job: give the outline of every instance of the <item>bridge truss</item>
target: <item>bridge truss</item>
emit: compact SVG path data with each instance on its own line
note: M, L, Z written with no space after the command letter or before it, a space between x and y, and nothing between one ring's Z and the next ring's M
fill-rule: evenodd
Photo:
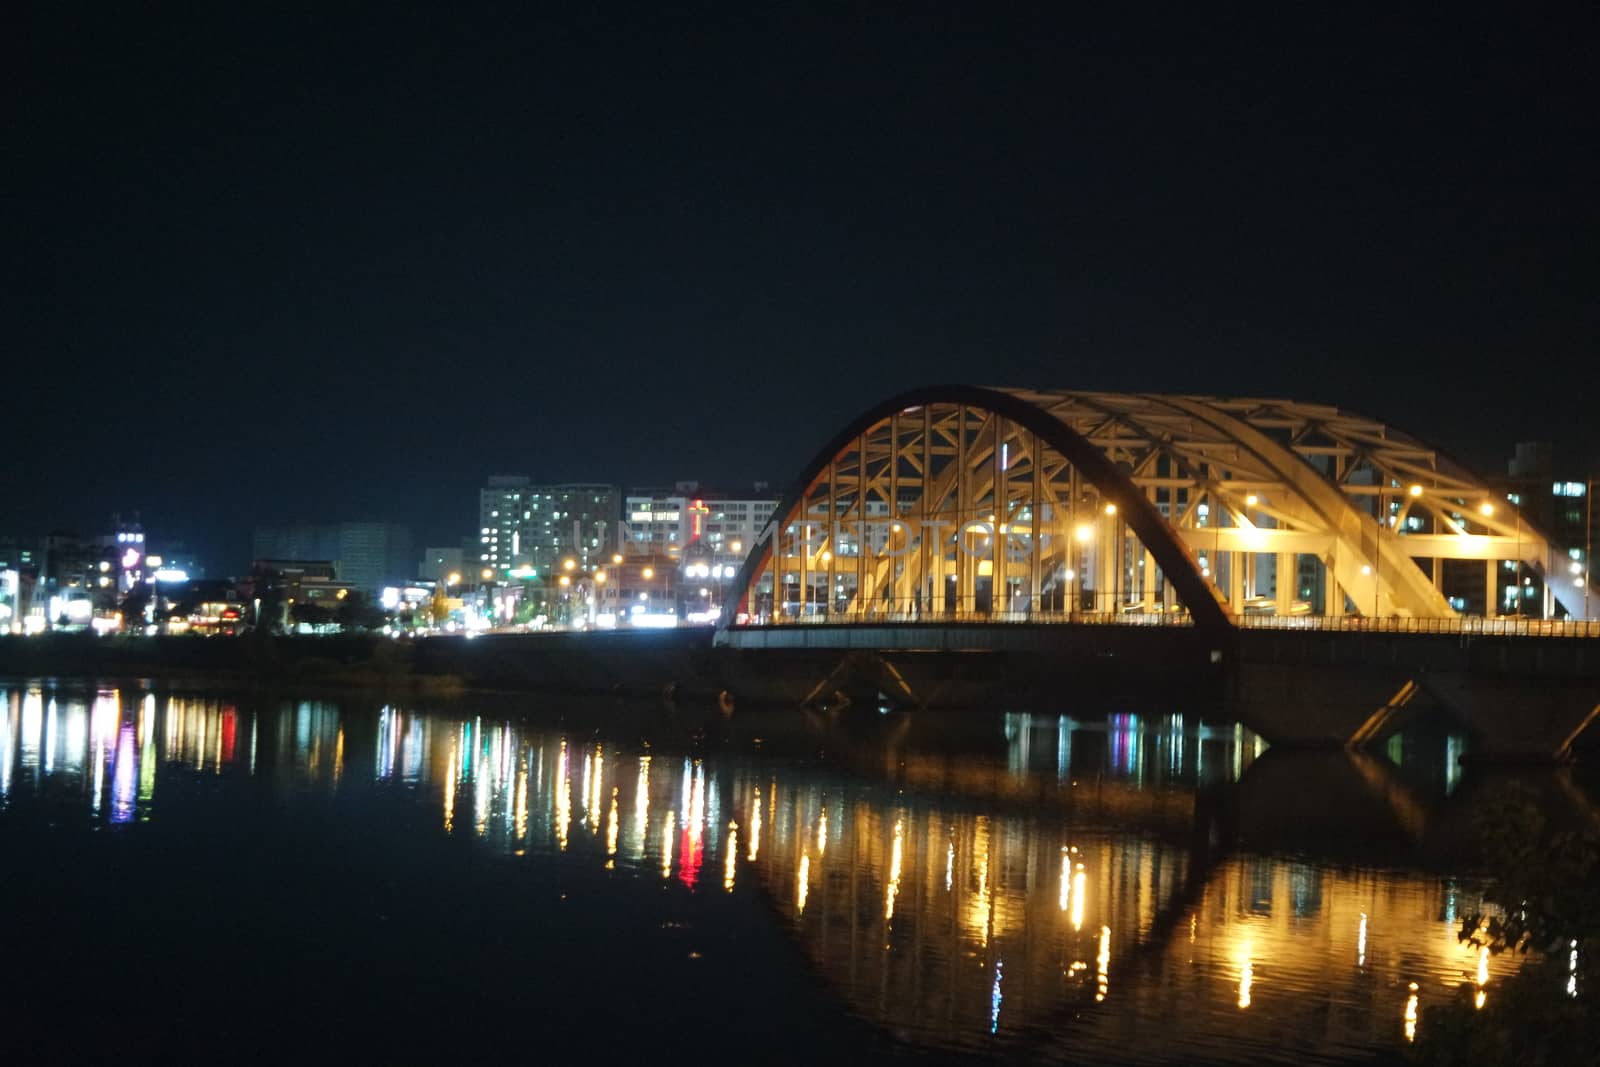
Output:
M889 621L1086 619L1231 625L1254 616L1456 619L1460 614L1445 593L1465 588L1484 614L1495 615L1503 583L1537 575L1546 592L1545 613L1583 618L1600 607L1573 558L1526 521L1504 496L1422 442L1380 422L1326 406L1281 400L947 387L905 393L867 411L825 446L781 504L767 535L746 563L724 615L723 625Z

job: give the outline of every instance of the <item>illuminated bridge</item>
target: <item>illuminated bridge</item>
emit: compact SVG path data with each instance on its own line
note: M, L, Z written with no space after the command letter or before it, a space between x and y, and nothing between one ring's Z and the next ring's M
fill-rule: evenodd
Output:
M955 386L910 391L869 408L823 447L786 496L724 605L709 662L728 696L831 706L864 700L912 707L1058 692L1115 694L1163 678L1174 693L1215 693L1227 712L1275 744L1380 742L1412 717L1442 708L1490 754L1563 757L1600 708L1600 604L1581 553L1554 543L1499 492L1425 443L1388 425L1331 407L1286 400L1047 391ZM1542 590L1543 619L1496 613L1535 602L1523 589Z
M822 448L780 506L771 535L745 565L722 619L723 630L837 623L1102 621L1231 627L1243 625L1594 635L1600 627L1493 618L1508 584L1519 615L1524 581L1537 580L1544 591L1544 619L1593 620L1600 609L1578 553L1553 543L1498 492L1430 446L1393 427L1331 407L1285 400L944 387L903 393L867 410Z

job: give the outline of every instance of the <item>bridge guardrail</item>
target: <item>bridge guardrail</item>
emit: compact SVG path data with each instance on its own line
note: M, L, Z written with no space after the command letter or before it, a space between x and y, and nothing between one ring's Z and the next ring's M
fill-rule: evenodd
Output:
M1445 619L1395 617L1246 615L1236 620L1241 629L1399 634L1573 638L1600 638L1600 621L1574 621L1465 617ZM1186 613L1084 612L1037 611L977 612L890 612L865 615L820 613L786 617L750 616L735 626L793 626L1010 623L1182 627L1194 625Z
M1473 616L1447 619L1392 617L1324 616L1252 616L1239 620L1242 627L1252 629L1293 630L1482 636L1559 637L1600 638L1600 621L1566 620L1498 619Z

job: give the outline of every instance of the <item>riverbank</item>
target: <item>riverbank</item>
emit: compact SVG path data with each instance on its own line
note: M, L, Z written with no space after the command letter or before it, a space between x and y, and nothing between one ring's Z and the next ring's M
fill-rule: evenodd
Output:
M419 672L411 643L364 634L305 637L257 635L237 638L203 639L190 637L98 636L87 634L54 634L0 638L0 676L47 678L136 678L201 680L253 689L273 688L363 690L403 696L424 697L448 696L469 689L468 680L449 671Z

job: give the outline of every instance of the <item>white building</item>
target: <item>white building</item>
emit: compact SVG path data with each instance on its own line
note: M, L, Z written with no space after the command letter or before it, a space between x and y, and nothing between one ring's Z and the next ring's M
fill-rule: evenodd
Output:
M494 475L480 492L478 569L492 569L498 579L513 571L542 578L570 557L585 571L606 561L618 545L617 488L612 485L580 483L535 486L524 476Z
M708 555L711 565L738 565L748 555L771 520L780 500L762 483L757 483L752 490L728 491L704 488L696 481L679 482L671 489L634 489L626 496L624 516L628 549L635 554L681 558L687 550Z

